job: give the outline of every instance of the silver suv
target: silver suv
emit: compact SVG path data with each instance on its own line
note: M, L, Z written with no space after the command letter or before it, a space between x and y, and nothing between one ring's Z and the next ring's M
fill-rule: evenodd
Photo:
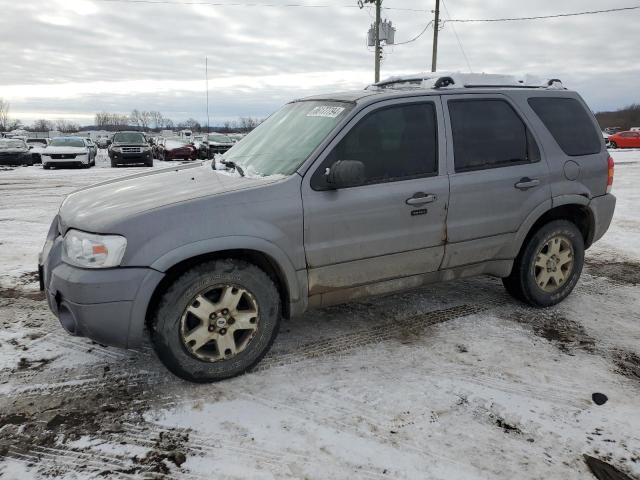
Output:
M451 76L436 78L417 76L383 81L364 90L312 97L289 103L214 162L161 170L95 185L68 195L53 222L40 261L41 282L51 308L69 334L89 337L100 343L127 348L139 347L147 331L161 360L176 375L195 382L209 382L238 375L259 362L275 339L281 317L296 317L311 309L419 287L430 283L484 274L501 277L509 294L534 307L549 307L568 297L581 275L585 250L606 232L614 212L615 197L610 194L614 169L597 124L581 97L555 81L539 86L484 77Z

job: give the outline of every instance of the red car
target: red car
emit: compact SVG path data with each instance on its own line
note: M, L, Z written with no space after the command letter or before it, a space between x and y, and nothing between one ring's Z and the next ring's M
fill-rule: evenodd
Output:
M198 151L193 145L186 143L180 140L168 139L159 153L161 160L169 161L178 159L183 160L196 160L198 157Z
M636 131L624 131L609 136L608 140L610 148L640 148L640 132Z

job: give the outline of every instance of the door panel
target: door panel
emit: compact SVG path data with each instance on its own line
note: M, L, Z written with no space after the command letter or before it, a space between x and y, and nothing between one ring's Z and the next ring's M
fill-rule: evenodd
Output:
M455 127L452 131L452 116L449 111L449 103L459 100L468 101L468 97L452 96L446 97L445 115L447 124L450 154L448 159L451 192L447 226L449 244L460 244L448 246L443 268L490 260L485 253L488 237L494 236L504 243L504 235L516 232L530 213L538 206L551 198L548 167L529 126L514 104L502 96L474 95L473 101L494 100L506 102L523 124L524 145L528 150L523 158L528 161L489 165L470 171L457 172L455 158ZM500 154L508 155L518 146L513 144L513 135L509 134L503 139L499 131L493 138L491 132L479 143L479 157L493 149ZM495 120L500 112L495 111L480 120L486 124ZM464 156L475 155L466 150ZM458 146L459 156L462 150L459 141Z
M439 175L378 183L336 190L320 191L313 189L311 179L316 172L322 173L336 146L367 115L392 105L416 103L415 97L409 101L384 102L368 108L356 115L352 120L307 173L302 189L305 223L305 248L309 273L310 296L345 288L433 271L439 268L444 252L446 233L445 224L449 192L449 183L445 168L446 153L441 105L437 98L428 97L436 112L438 149L437 160ZM396 160L390 155L389 162Z

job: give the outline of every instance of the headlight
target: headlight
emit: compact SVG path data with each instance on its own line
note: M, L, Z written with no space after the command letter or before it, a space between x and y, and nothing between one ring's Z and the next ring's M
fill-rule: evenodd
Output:
M115 152L119 153L123 150L121 149L123 148L115 146L117 147L111 147L111 150Z
M146 147L142 147L142 151L145 152L150 151L152 148L149 146L144 146Z
M106 268L119 266L121 262L125 252L127 241L125 237L114 235L100 235L92 234L76 230L69 230L64 238L62 259L67 263L85 268Z

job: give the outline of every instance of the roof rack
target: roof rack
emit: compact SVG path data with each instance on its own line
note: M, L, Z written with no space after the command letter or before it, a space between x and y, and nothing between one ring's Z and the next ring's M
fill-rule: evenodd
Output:
M392 77L368 86L365 90L406 89L427 88L431 89L454 88L533 88L556 89L565 89L560 79L549 79L542 81L538 77L527 75L520 77L513 75L487 74L483 73L479 74L450 73L440 72L432 72L430 73L421 73L403 76Z

